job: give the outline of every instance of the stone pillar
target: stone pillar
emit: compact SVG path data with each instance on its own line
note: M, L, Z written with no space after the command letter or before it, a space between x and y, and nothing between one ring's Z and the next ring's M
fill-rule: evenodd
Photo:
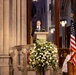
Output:
M8 43L9 37L9 0L0 0L0 75L9 75L9 63L8 65L9 61L8 63L9 59L9 55L8 57L9 49L9 41Z
M1 8L0 13L0 54L3 54L3 0L0 0L0 10Z
M9 28L10 26L10 31L9 32L10 36L9 36L11 41L8 43L10 43L9 46L11 47L16 46L16 0L10 0L10 24Z
M3 54L0 59L0 75L9 75L9 49L10 51L12 46L13 47L17 45L25 45L27 42L27 21L26 10L27 0L0 0L0 54ZM23 73L23 72L18 70L18 65L19 67L18 62L18 54L16 49L15 48L16 53L15 51L16 57L15 55L13 60L14 70L14 75L22 75Z
M11 10L10 15L10 29L11 27L10 32L10 39L11 39L10 43L10 47L13 47L17 45L18 44L17 40L18 39L17 36L18 31L17 33L18 28L16 27L18 27L17 24L18 26L17 21L17 1L19 0L11 0L10 3L10 10L11 8L10 12ZM14 50L16 55L14 56L13 63L13 71L14 69L13 74L16 75L20 75L17 67L18 65L18 58L17 60L18 57L17 56L18 54L16 49L12 49ZM19 12L20 12L20 11L19 10ZM11 18L12 18L12 19L11 20ZM19 35L19 37L20 37L20 36ZM10 49L10 51L11 51L11 50Z
M9 5L11 6L10 9L11 13L10 11L10 18L11 16L10 21L11 19L10 24L10 29L11 27L10 32L10 38L12 41L13 42L10 41L12 45L9 46L12 47L13 47L21 45L25 45L27 42L27 23L26 25L27 21L26 12L26 7L27 3L26 5L26 0L13 0L9 2L13 2ZM19 62L18 57L18 53L17 49L13 49L15 52L15 56L13 58L13 63L14 71L14 75L21 75L26 74L22 72L24 71L20 71L18 67L23 67L23 65L22 64L18 64L18 60ZM23 58L21 57L20 57L21 59ZM26 60L27 62L27 59ZM20 61L21 63L21 60Z
M22 11L21 16L22 14L21 19L21 27L22 25L21 30L21 44L24 45L22 44L27 44L27 17L26 19L27 15L27 11L26 13L27 9L26 10L27 6L27 1L26 0L22 0L21 4L22 2L21 6L22 4L21 8L22 6L21 13ZM25 40L25 41L24 42L24 40Z
M9 0L4 0L3 6L4 4L3 9L3 21L4 19L3 24L4 24L3 27L3 44L4 48L3 46L4 50L4 54L8 54L9 52Z
M20 40L21 34L20 34L21 22L21 14L20 16L21 12L21 8L22 10L21 5L21 0L16 0L17 4L16 2L16 17L17 21L16 19L17 23L16 21L17 28L16 32L17 32L16 36L17 34L17 40L16 38L17 42L17 45L20 45Z

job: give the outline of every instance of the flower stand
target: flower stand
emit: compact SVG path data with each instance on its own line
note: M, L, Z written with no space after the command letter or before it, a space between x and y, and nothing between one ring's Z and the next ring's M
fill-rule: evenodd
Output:
M44 67L41 67L40 70L36 71L36 75L45 75L45 72Z

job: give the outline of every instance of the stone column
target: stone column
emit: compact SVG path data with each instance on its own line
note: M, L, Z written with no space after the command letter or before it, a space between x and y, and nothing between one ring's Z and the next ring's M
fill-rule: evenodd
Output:
M26 13L27 9L26 10L27 6L27 1L26 0L22 0L21 5L21 9L22 7L21 12L21 16L22 14L21 19L21 27L22 25L21 30L21 44L24 45L27 43L27 11Z
M4 4L3 9L3 22L4 20L3 25L4 23L3 28L3 42L4 54L8 54L9 52L9 0L2 0L4 1L3 6Z
M12 6L11 7L12 7L12 18L11 21L12 23L10 25L12 24L10 31L12 31L12 35L11 35L11 32L10 33L11 36L13 36L11 38L12 39L12 42L11 43L12 43L12 47L18 46L17 45L25 45L27 43L27 24L26 25L27 17L26 17L26 6L27 4L26 4L26 0L12 0ZM17 49L14 49L15 52L15 56L13 58L14 75L22 75L23 74L23 71L20 71L18 67L22 67L24 65L18 64L18 62L19 60L18 60L18 50ZM20 57L20 58L23 59ZM21 60L20 60L21 63ZM11 11L11 10L10 11ZM11 14L10 15L11 15ZM12 29L12 30L11 29ZM27 61L27 60L26 60Z
M10 43L10 47L13 47L17 45L17 34L16 36L17 32L17 25L16 27L17 23L17 6L16 8L17 4L17 0L11 0L10 9L11 9L10 12L11 10L10 15L11 17L10 18L11 22L10 20L10 29L11 27L10 32L10 39L11 39ZM13 71L14 69L13 74L15 75L19 75L17 74L18 72L17 65L18 67L17 63L18 59L17 61L17 51L16 49L13 49L15 54L16 54L16 55L12 57L14 57L12 64L13 62ZM10 51L11 51L11 50L10 49Z
M27 23L26 25L27 21L26 11L27 5L26 7L27 3L26 5L27 0L0 0L0 54L4 54L3 55L0 60L0 74L3 75L9 75L9 56L8 56L9 54L9 50L10 48L15 46L18 45L25 45L27 42ZM13 61L14 59L14 75L22 75L22 72L18 70L18 59L17 61L18 55L17 51L15 48L16 54L15 52L16 56L15 54Z
M9 36L11 41L8 42L10 43L9 46L11 47L16 46L16 0L10 0L10 24L9 28L10 26L10 31L9 32L10 36Z
M9 55L9 0L3 0L3 61L2 66L3 64L2 70L2 72L3 70L2 75L9 75L9 63L8 65L9 61L9 57L8 59L5 55ZM5 56L5 57L4 58L4 56Z
M21 2L20 0L16 0L17 4L16 2L17 6L16 4L16 17L17 21L16 19L17 23L16 21L17 28L16 32L17 32L16 36L17 34L17 40L16 38L17 42L17 45L20 45L20 35L21 37L20 31L21 19L21 15L20 17L21 11L20 12L21 8L20 5L21 5L20 1Z
M12 0L12 13L9 15L12 15L12 22L11 20L12 24L12 28L11 26L12 30L12 36L14 37L11 37L12 41L12 46L10 47L15 47L16 45L20 45L20 0ZM14 75L22 75L21 71L18 70L18 53L17 49L12 49L15 51L15 55L13 59L13 63L14 71ZM11 11L11 10L10 9L10 11ZM10 33L11 35L11 32Z
M0 0L0 54L3 54L3 0Z

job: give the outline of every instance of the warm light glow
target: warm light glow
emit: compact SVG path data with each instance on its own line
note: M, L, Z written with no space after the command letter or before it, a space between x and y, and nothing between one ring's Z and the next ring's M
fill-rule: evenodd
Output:
M37 2L39 0L32 0L33 2Z
M68 23L67 22L66 20L62 20L61 22L60 20L60 24L63 26L61 27L66 27L64 26Z
M54 33L55 29L56 28L52 28L51 31L52 35Z

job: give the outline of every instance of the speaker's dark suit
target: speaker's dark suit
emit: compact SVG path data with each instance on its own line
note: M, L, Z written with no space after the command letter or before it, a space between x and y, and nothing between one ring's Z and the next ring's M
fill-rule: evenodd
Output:
M40 27L40 31L37 26L36 27L32 27L32 34L31 34L33 38L35 30L37 32L43 31L42 30L41 25Z
M33 38L33 42L34 44L36 39L34 38L34 34L35 30L37 32L45 32L45 28L44 28L40 26L40 27L39 29L36 25L36 27L32 27L32 34L31 34Z

